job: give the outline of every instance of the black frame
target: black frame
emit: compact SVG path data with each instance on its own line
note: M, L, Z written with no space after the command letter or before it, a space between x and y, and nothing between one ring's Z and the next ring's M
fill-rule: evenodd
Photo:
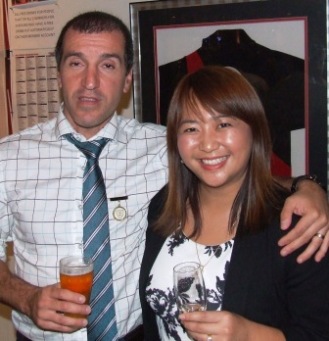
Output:
M308 128L306 148L307 172L317 174L322 183L327 187L328 173L328 138L327 134L328 98L327 75L327 8L326 0L242 0L238 1L232 0L205 0L201 2L196 0L166 0L162 1L149 1L130 4L131 28L135 49L134 83L133 87L134 95L134 107L135 117L144 122L160 123L157 113L155 82L154 28L158 26L165 26L235 21L262 20L281 18L306 18L307 24L307 54L305 80L307 92L305 96L307 104L306 108L308 121Z

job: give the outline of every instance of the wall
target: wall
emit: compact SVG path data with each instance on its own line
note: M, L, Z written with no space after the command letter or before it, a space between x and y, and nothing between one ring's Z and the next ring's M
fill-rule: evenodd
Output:
M1 119L0 126L0 137L6 136L8 133L8 123L7 114L6 90L5 86L1 86L2 84L4 85L6 81L5 74L5 50L1 48L0 53L0 101L1 105L0 118Z
M7 110L6 99L6 89L5 84L6 80L5 78L6 74L5 69L5 42L4 31L0 29L0 101L1 105L0 116L0 137L2 137L8 134ZM0 28L4 27L3 21L4 19L3 14L2 16L4 2L0 0Z
M68 1L64 0L59 0L58 3L63 9L61 12L61 21L64 23L72 17L84 11L96 9L102 10L103 8L98 5L101 3L105 4L105 0L72 0ZM105 10L121 18L125 22L128 27L130 27L129 7L129 3L138 2L133 0L106 0ZM0 304L0 340L13 341L15 340L13 327L10 321L10 309ZM5 85L2 72L0 74L0 103L2 103L0 113L0 137L6 136L8 133L6 117L3 103L5 103L3 99L5 95ZM130 96L126 97L122 105L121 113L126 116L133 117L133 103L131 93ZM0 70L4 70L3 66L4 58L1 58L0 54ZM0 0L0 15L2 12L2 4L4 3ZM2 41L0 32L0 43ZM94 7L97 3L97 8ZM0 44L0 51L2 49Z
M0 33L0 101L1 105L0 116L0 137L6 136L8 134L7 115L6 97L5 76L5 45L4 32L1 28ZM0 340L7 340L9 341L14 340L13 336L14 334L11 322L10 321L10 309L5 306L0 304ZM3 22L3 8L4 2L0 0L0 28L4 27Z

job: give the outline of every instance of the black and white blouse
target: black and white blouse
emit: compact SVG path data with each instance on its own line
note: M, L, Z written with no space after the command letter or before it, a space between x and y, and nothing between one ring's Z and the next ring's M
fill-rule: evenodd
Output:
M220 245L209 246L198 244L181 234L180 236L174 236L168 237L161 250L152 268L146 290L146 300L156 314L159 333L161 340L176 340L178 341L190 339L180 323L178 319L179 312L176 303L173 287L173 269L176 264L186 261L194 261L200 263L204 266L203 273L207 294L207 310L221 310L222 302L224 291L224 285L233 248L233 240L228 241Z

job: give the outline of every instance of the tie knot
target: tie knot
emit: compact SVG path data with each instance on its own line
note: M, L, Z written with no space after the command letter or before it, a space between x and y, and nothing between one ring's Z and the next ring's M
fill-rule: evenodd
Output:
M63 135L67 140L73 144L82 152L83 152L87 159L93 158L94 159L98 159L98 158L101 153L101 152L110 139L108 138L101 138L97 140L83 142L79 141L71 134L67 134Z

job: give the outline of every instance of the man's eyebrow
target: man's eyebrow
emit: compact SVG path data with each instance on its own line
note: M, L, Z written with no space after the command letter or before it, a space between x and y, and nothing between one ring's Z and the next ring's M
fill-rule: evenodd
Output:
M121 65L124 62L123 58L120 54L114 53L105 53L101 55L101 59L104 60L109 59L113 59L113 58L118 60Z
M101 54L99 59L102 60L110 59L113 58L117 59L121 64L123 61L122 57L119 54L115 53L104 53L102 54ZM68 51L64 56L63 61L66 61L68 58L73 57L77 57L83 59L85 59L83 53L75 51Z
M70 51L66 53L63 56L63 61L66 61L68 58L73 57L83 58L83 54L79 52L74 51Z

